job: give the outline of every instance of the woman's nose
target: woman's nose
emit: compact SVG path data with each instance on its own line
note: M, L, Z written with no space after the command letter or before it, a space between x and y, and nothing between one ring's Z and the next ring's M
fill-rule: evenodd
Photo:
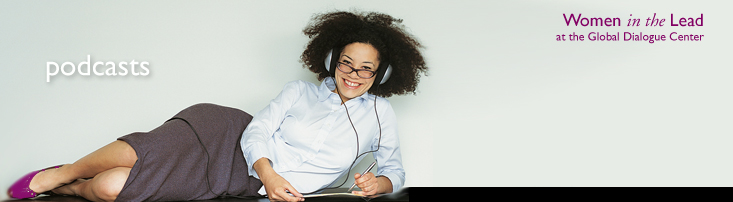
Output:
M353 71L347 75L350 77L353 78L361 78L358 76L358 72L357 71Z

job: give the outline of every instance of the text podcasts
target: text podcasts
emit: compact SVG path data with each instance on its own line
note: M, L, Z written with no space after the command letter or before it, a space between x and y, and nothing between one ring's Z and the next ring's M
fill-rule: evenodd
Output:
M50 82L51 77L56 75L60 72L66 76L70 76L76 73L83 76L88 76L92 75L99 76L127 76L128 74L134 76L146 76L150 74L149 66L149 62L145 61L139 62L134 60L134 59L129 62L123 61L117 63L109 61L106 62L98 61L92 63L91 55L87 55L86 61L79 62L78 64L71 62L64 62L60 65L55 62L46 62L47 82Z

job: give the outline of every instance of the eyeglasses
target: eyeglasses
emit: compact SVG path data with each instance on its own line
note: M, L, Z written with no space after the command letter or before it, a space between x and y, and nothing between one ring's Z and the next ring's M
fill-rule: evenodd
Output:
M352 72L356 71L358 77L362 78L367 79L374 77L375 73L375 72L370 70L364 69L356 69L353 67L347 64L340 62L338 62L337 68L342 72L348 74L352 73Z

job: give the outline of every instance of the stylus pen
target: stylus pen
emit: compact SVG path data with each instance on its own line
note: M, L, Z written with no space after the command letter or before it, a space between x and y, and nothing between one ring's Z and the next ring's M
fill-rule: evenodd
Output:
M373 162L363 173L362 172L360 177L367 173L368 172L375 166L376 162L377 161ZM354 183L347 192L349 192L356 186L355 181Z

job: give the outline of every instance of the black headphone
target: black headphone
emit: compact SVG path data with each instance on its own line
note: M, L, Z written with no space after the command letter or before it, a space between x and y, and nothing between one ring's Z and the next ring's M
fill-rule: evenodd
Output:
M374 85L369 89L371 90L375 89L377 85L384 84L389 78L392 72L392 68L388 61L381 61L379 66L377 69L377 74L375 80L380 82L376 85ZM329 51L325 59L325 67L328 71L330 76L335 76L335 69L337 69L338 58L334 60L332 59L335 54L338 57L339 57L343 48L335 48Z

